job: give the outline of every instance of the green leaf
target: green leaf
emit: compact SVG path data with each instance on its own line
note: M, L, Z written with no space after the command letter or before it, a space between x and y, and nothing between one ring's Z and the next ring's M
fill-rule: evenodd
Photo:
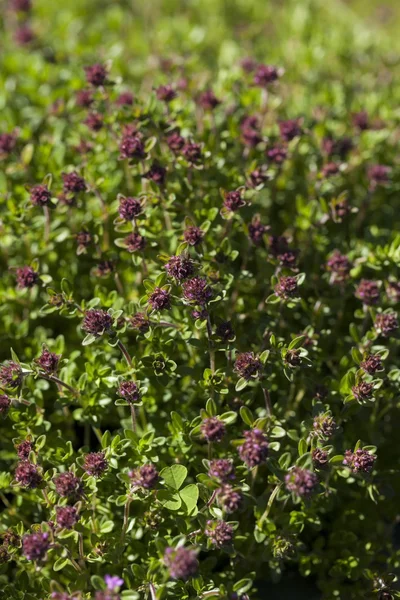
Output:
M217 407L215 401L211 398L210 397L207 401L206 406L206 411L210 417L215 416L216 416L217 412Z
M55 571L59 571L63 569L69 562L69 558L67 557L61 557L54 562L53 570Z
M348 371L341 380L339 389L341 393L346 395L350 393L353 385L355 384L355 376L353 371Z
M303 344L302 343L306 336L305 335L301 335L296 337L290 342L290 343L288 347L290 349L294 349L299 347Z
M168 510L175 511L181 509L182 501L180 497L179 493L174 493L168 490L162 490L157 493L157 498L164 507Z
M308 445L305 439L300 439L298 444L298 448L299 456L301 456L306 453L308 449Z
M246 387L248 382L247 381L246 379L242 378L240 378L237 382L235 388L236 391L240 391Z
M337 456L333 456L329 461L329 463L334 464L339 463L343 463L344 457L344 455L335 455Z
M187 476L187 470L185 466L179 464L175 464L170 467L166 467L161 471L160 475L164 480L165 484L170 488L174 490L179 490Z
M82 342L82 345L85 346L89 345L96 341L96 336L95 336L92 334L87 334Z
M189 516L193 512L197 505L198 498L199 496L199 492L198 488L196 484L190 484L182 489L179 493L181 499L186 512Z
M361 362L363 358L362 354L358 348L354 347L351 350L351 354L353 359L355 363L359 365Z
M276 426L272 429L271 433L271 437L278 438L284 437L286 435L286 431L281 427L280 426Z
M248 407L243 405L240 409L240 415L242 419L245 423L251 427L254 421L254 417L252 413Z

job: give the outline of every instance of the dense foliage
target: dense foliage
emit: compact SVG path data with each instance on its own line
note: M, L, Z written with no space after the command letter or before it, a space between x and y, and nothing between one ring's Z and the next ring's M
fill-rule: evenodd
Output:
M111 600L211 598L256 599L260 579L273 586L293 570L315 582L324 599L397 599L396 577L400 564L396 527L400 489L398 448L399 406L400 198L398 85L393 77L399 56L377 35L375 39L343 8L330 32L318 25L334 17L315 2L267 4L202 0L181 10L178 2L149 4L140 14L127 2L66 2L11 0L1 9L5 48L0 60L0 259L1 263L0 470L0 584L6 599ZM266 36L284 35L276 49L267 48Z

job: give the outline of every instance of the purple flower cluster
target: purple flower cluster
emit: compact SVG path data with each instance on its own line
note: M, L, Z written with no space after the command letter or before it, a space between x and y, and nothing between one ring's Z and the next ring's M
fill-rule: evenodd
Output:
M135 381L128 381L126 380L121 382L118 389L118 393L120 397L121 397L129 403L133 404L140 401L141 396L139 388Z
M95 477L100 477L107 470L108 466L108 462L103 451L86 454L84 459L83 468L86 473Z
M354 452L348 449L345 453L345 457L343 461L343 464L350 468L353 473L364 473L369 474L372 470L377 457L373 454L367 450L359 448Z
M276 81L279 77L279 70L274 66L261 64L257 66L254 76L254 82L256 86L262 87L266 87L270 84Z
M72 529L79 520L79 516L76 508L71 506L57 506L56 509L56 520L58 526L67 529Z
M29 459L30 451L31 453L34 449L34 443L28 440L26 440L17 445L17 453L18 457L21 461L25 461Z
M8 395L4 394L0 394L0 415L4 417L6 416L8 412L11 405L11 400Z
M230 212L236 212L246 204L245 200L243 197L243 192L240 190L233 190L235 191L225 192L224 197L223 206Z
M32 267L28 266L24 266L16 269L17 283L19 289L31 288L39 282L39 275Z
M268 230L268 227L262 224L258 216L249 224L248 229L250 238L254 245L259 246L263 243L264 236Z
M82 480L71 472L67 471L57 476L53 479L56 491L61 497L65 497L74 500L78 499L82 497L84 493L84 489Z
M223 421L222 421L217 417L211 417L203 420L201 427L201 433L204 439L208 442L220 442L226 434L226 427Z
M197 100L198 104L206 111L211 111L215 109L221 102L216 96L212 90L209 89L202 92L199 96Z
M201 228L194 226L189 226L184 232L184 240L191 246L195 246L199 245L202 241L204 236L204 232Z
M211 477L223 483L230 481L235 479L235 468L232 460L228 459L215 459L210 462L208 473L209 477Z
M365 305L376 305L379 301L380 293L380 289L378 283L374 281L366 280L362 280L358 286L356 290L356 297L362 300Z
M176 256L171 256L168 262L166 263L165 268L169 276L175 278L179 283L194 274L194 264L190 257L183 254Z
M360 367L367 373L371 375L384 370L384 367L382 361L381 356L376 354L377 355L369 355L360 363Z
M118 210L121 218L127 221L131 221L137 217L142 211L142 206L140 201L138 198L130 197L121 197L119 202L119 206Z
M30 489L34 489L40 486L43 480L37 465L26 460L22 460L17 466L15 473L15 478L16 482L22 486Z
M59 363L61 356L51 352L47 348L43 348L41 355L35 361L38 366L49 374L53 374L57 371Z
M141 160L145 158L146 154L142 137L140 134L130 129L126 129L123 135L119 146L120 156L121 159L131 159L135 158Z
M330 281L334 284L342 284L349 276L350 271L352 267L351 263L347 256L343 255L336 249L328 260L326 266L327 271L331 273L331 277Z
M101 64L97 63L90 66L85 67L85 71L86 77L87 82L95 87L99 87L104 85L107 80L107 70L105 66Z
M238 449L240 457L249 469L253 468L265 462L268 456L268 442L266 437L262 430L257 428L244 432L245 441Z
M235 361L234 368L235 372L239 374L239 376L247 380L254 378L259 377L261 373L263 368L263 364L256 355L252 352L246 352L238 354Z
M49 205L51 198L51 193L46 185L37 185L32 187L30 191L30 199L33 205L43 207Z
M218 520L214 521L211 520L207 521L207 526L205 530L205 534L214 546L218 548L222 548L231 545L233 541L234 535L234 530L232 526L228 523L222 520Z
M209 285L206 279L199 277L195 277L190 279L183 284L183 296L188 302L202 306L206 304L212 298L213 294L212 290Z
M352 391L355 398L360 402L368 400L372 398L374 389L374 384L366 382L362 382L352 387Z
M111 315L106 311L101 309L91 309L85 312L85 316L82 323L82 329L88 333L95 336L99 336L106 332L106 333L111 331L113 324L113 319Z
M314 467L319 470L325 469L327 466L329 461L329 457L328 453L320 448L317 448L313 450L312 455L312 459Z
M152 463L148 463L139 468L132 471L129 474L133 485L146 489L150 489L154 488L157 484L159 480L159 474L156 468Z
M169 572L170 577L174 579L179 579L186 580L195 575L198 569L198 563L196 551L192 549L183 547L176 548L168 547L164 554L164 562Z
M389 337L393 333L399 328L397 314L393 312L389 312L385 313L381 313L376 316L374 325L377 332L381 334L384 337Z
M292 276L282 276L279 280L274 289L277 296L283 299L289 299L298 297L298 285L297 278Z
M29 560L33 561L37 560L37 561L41 560L45 557L48 550L51 542L50 537L48 533L35 533L31 534L28 534L23 537L22 544L22 551L24 556Z
M317 437L321 439L329 439L336 433L337 429L337 425L334 419L330 416L322 414L315 417L313 423L313 430Z
M146 238L137 232L133 232L124 238L124 242L128 251L132 253L142 251L146 246Z
M22 370L19 364L13 361L9 361L0 367L0 384L6 388L15 389L21 386L24 378Z
M63 190L65 194L72 194L74 195L86 191L87 187L85 180L75 171L68 173L62 173L63 185Z
M286 489L291 492L296 494L301 497L309 497L315 490L318 484L318 478L313 472L296 466L287 473L285 477L285 481Z
M224 483L217 491L217 500L219 505L227 514L231 514L237 511L241 507L243 500L241 493L233 488L230 484Z
M160 287L156 287L150 295L149 298L149 303L152 309L158 311L171 308L171 295L169 291Z
M302 129L297 118L292 120L279 121L279 126L280 134L283 139L288 142L292 140L296 137L300 137L302 133Z

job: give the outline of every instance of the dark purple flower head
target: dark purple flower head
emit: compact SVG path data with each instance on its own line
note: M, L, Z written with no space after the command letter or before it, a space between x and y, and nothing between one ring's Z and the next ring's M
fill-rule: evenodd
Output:
M42 560L45 556L50 546L50 538L48 533L43 533L41 532L39 533L28 534L23 537L22 546L22 551L24 556L29 560Z
M14 33L14 38L17 44L22 46L30 44L36 38L34 31L28 23L24 23L17 28Z
M275 146L268 149L267 149L266 153L267 157L270 161L270 162L274 163L278 165L281 165L287 158L288 153L286 148L283 146L279 145L275 145Z
M150 489L154 488L157 484L159 480L159 474L156 468L152 463L148 463L141 467L130 472L129 475L131 479L133 485L141 487L145 489Z
M181 133L177 132L173 132L172 134L167 137L166 141L170 150L175 153L173 154L178 154L182 149L185 145L186 141L184 137L179 134Z
M175 88L172 85L168 84L167 85L163 85L159 86L156 90L156 94L158 99L166 103L168 103L175 99L177 95Z
M185 143L182 149L182 154L184 157L191 165L198 164L202 161L203 157L202 152L202 148L201 144L196 143L189 141Z
M268 454L268 442L266 437L262 430L256 428L245 432L244 433L245 441L238 449L240 457L249 469L251 469L267 460Z
M340 167L337 163L333 162L329 162L324 165L322 169L322 176L326 178L328 178L337 174L340 172Z
M71 506L56 506L56 520L58 526L67 529L72 529L79 520L79 516L76 508Z
M390 281L387 286L386 291L388 298L394 302L400 302L400 282L398 281Z
M15 11L16 12L23 12L27 13L31 11L32 7L32 5L31 0L11 0L10 5L11 9Z
M287 366L294 368L299 366L302 364L302 360L301 356L300 351L299 349L289 349L286 353L284 357L284 362L285 362Z
M139 233L135 231L130 234L124 238L124 242L128 251L132 253L143 251L146 246L146 238Z
M89 232L85 231L80 231L76 236L77 245L80 252L84 251L92 242L93 240L92 236Z
M201 433L203 438L208 442L218 442L222 440L226 433L226 427L223 421L222 421L217 417L212 417L204 419L201 425Z
M84 492L83 483L80 478L75 475L72 472L68 471L57 475L53 480L57 494L63 497L66 497L73 500L81 498Z
M339 197L341 198L334 199L331 204L332 217L335 222L340 222L351 212L351 208L347 199L348 198Z
M51 193L46 185L37 185L32 187L30 191L30 199L33 205L42 207L46 206L50 203L51 197Z
M283 254L278 254L278 256L277 257L281 265L281 266L292 269L292 270L296 270L298 259L299 252L296 250L294 250L289 249L282 253Z
M186 301L191 303L196 304L201 306L206 304L212 297L213 293L206 279L199 277L195 277L190 279L183 284L183 295Z
M166 263L165 268L169 276L175 278L179 283L194 274L194 264L190 257L183 254L176 256L171 256L168 262Z
M269 239L269 248L270 252L274 257L278 257L278 256L283 254L289 250L289 246L287 238L284 236L278 236L272 235Z
M359 448L354 452L348 449L345 453L345 457L343 461L343 464L350 468L353 473L365 473L369 474L372 470L377 457L373 454L367 450Z
M328 464L329 460L329 456L328 453L320 448L317 448L313 450L312 455L312 459L314 467L315 468L321 470L326 468Z
M279 78L279 70L274 66L260 64L256 69L254 76L254 84L260 87L265 87L274 82Z
M221 102L215 95L213 91L210 89L206 90L199 95L197 102L204 110L211 111L215 109Z
M252 352L246 352L244 353L239 353L236 358L234 368L235 372L239 374L239 376L247 380L254 378L259 377L261 373L263 368L263 364L256 355Z
M285 477L285 484L287 490L296 494L301 497L308 497L313 493L318 483L318 478L313 472L296 466L287 473Z
M399 328L397 314L393 312L389 312L387 313L381 313L377 315L375 319L375 323L374 323L376 331L384 337L388 337Z
M23 382L23 373L21 368L19 364L13 361L9 361L0 367L0 384L6 388L15 389L21 386Z
M85 71L86 77L87 82L95 87L103 86L106 82L107 78L107 70L105 66L97 63L87 67L85 67Z
M348 137L343 137L336 140L328 136L323 139L322 143L322 147L325 153L331 156L337 156L344 161L349 152L353 149L354 145L352 139Z
M75 171L70 172L72 173L62 173L63 187L64 193L69 194L75 194L86 191L87 188L85 180Z
M242 503L242 497L241 493L235 490L231 485L224 483L217 491L217 500L219 505L226 513L231 514L239 509Z
M32 267L28 266L24 266L16 269L17 283L19 289L30 288L34 287L38 283L39 279L39 275Z
M37 465L24 460L19 463L15 471L15 479L17 483L24 487L31 489L37 488L42 482L42 477L40 473Z
M352 387L352 390L353 394L357 400L361 401L361 402L372 398L374 389L374 385L372 383L362 382L361 383L357 385Z
M152 309L157 311L165 309L171 309L171 295L169 291L160 287L156 287L150 295L148 300L150 305Z
M135 131L127 130L124 134L122 138L119 146L120 156L121 159L130 159L134 158L138 159L142 159L146 157L146 154L145 150L141 135Z
M130 322L133 329L137 329L138 330L142 333L144 333L148 331L150 326L150 322L149 318L144 314L146 313L139 312L130 317Z
M174 579L181 579L186 580L195 575L198 569L198 563L196 551L192 549L183 547L177 548L168 547L164 554L164 562L169 572L170 577Z
M257 116L247 116L240 122L241 138L242 142L247 146L251 148L255 147L262 141L262 137L259 130L260 125Z
M121 397L131 404L135 403L141 400L141 396L140 391L138 385L133 381L126 381L121 382L118 389L118 393L120 397Z
M20 460L25 461L29 459L30 451L31 453L34 449L34 445L31 441L27 440L26 440L17 445L17 454Z
M381 356L377 355L369 355L360 363L360 367L367 373L371 375L384 370L384 367L382 361Z
M42 352L39 358L35 360L36 364L49 374L52 374L56 372L58 368L58 366L61 356L51 352L47 348L43 348Z
M354 114L353 114L352 118L354 126L358 128L361 131L367 130L369 127L369 117L367 112L365 111L361 111Z
M364 305L375 305L379 302L380 294L380 288L378 283L374 281L366 280L361 280L361 281L357 288L355 293L356 297L363 301Z
M256 188L261 185L268 181L269 177L265 170L261 167L262 168L257 168L250 172L247 184L248 187L252 188Z
M294 298L298 297L298 285L296 277L289 276L285 276L280 278L274 289L277 296L281 298L286 299Z
M256 60L251 57L246 57L242 59L241 58L240 64L241 68L247 73L251 73L252 72L257 68L257 64Z
M226 209L231 212L235 212L242 208L246 203L243 197L241 190L234 190L236 191L224 192L224 200L223 204Z
M232 460L228 459L215 459L210 462L208 473L209 477L216 479L222 483L225 483L234 479L235 479L235 468Z
M194 319L206 320L208 316L209 312L205 309L201 309L199 310L194 310L191 314L191 315L193 318Z
M104 124L103 117L100 113L93 111L89 113L84 121L85 125L90 129L95 132L100 131L103 127Z
M131 106L133 105L134 97L132 93L128 91L126 91L121 93L118 97L115 102L117 106Z
M4 564L10 561L11 559L11 554L10 554L6 545L0 545L0 565Z
M283 139L288 142L292 140L296 137L300 137L302 133L302 129L299 123L299 119L289 119L291 120L280 121L279 126L280 134Z
M199 245L202 241L204 236L204 231L200 228L196 226L189 226L184 232L184 240L191 246L195 246Z
M374 165L369 167L367 173L368 178L370 181L370 187L374 190L377 186L385 184L389 182L389 177L391 172L391 168L387 166L383 165Z
M131 221L139 215L142 211L142 205L139 199L134 197L121 197L119 201L119 205L118 209L120 217L127 221Z
M332 417L328 415L322 414L314 417L313 426L313 431L317 437L324 440L329 439L336 433L337 429L337 425L335 421Z
M111 315L106 311L101 309L91 309L85 312L85 316L82 323L82 329L88 333L96 336L100 336L105 332L111 332L113 324L113 319Z
M222 548L228 546L232 544L234 536L234 530L232 526L228 523L222 520L218 520L214 521L210 520L207 522L207 526L205 530L205 534L210 540L212 544L218 548Z
M11 400L8 395L4 394L0 394L0 416L6 417L8 412L11 405Z
M326 268L331 274L330 282L334 284L340 284L344 282L349 276L350 271L352 267L352 263L350 261L347 256L343 255L336 249L328 260L326 264Z
M166 168L155 162L154 162L147 173L142 176L152 181L159 186L163 186L165 182L167 170Z
M78 90L76 94L76 99L75 101L77 106L85 108L88 108L93 104L94 100L92 91L89 89L81 89L83 90Z
M222 321L216 328L216 329L215 333L216 337L224 342L226 342L234 339L235 335L235 332L230 321Z
M6 156L10 154L14 149L16 145L17 136L15 132L10 133L0 133L0 156Z
M84 458L83 468L87 474L96 477L100 477L107 470L108 466L108 462L103 451L86 454Z

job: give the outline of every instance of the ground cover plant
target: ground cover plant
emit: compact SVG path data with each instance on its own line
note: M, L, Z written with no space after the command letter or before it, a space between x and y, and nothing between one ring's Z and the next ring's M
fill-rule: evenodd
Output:
M64 7L44 0L11 0L2 6L0 149L0 358L0 580L2 597L32 600L111 600L211 598L247 600L271 594L295 574L313 582L317 599L397 599L399 464L399 317L400 287L398 54L395 41L367 29L347 7L337 3L337 12L317 2L234 2L152 3L138 8L127 2L68 2Z

